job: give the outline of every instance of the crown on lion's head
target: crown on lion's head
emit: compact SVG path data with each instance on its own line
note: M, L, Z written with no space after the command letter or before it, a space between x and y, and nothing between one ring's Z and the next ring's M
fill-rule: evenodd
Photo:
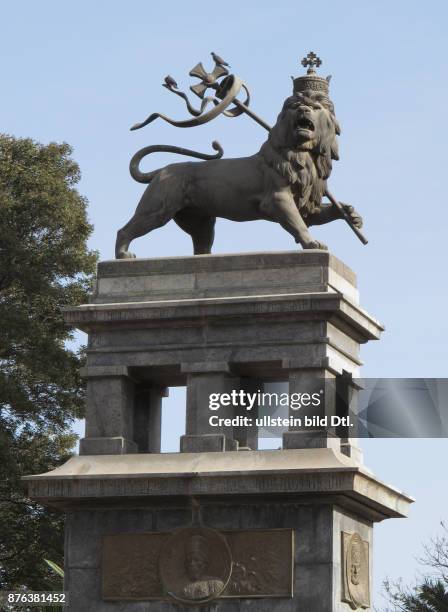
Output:
M300 208L310 211L319 206L325 190L326 180L331 174L333 160L339 160L337 137L340 133L340 127L336 119L333 104L325 91L306 90L295 93L286 99L277 120L260 152L269 166L273 168L291 184L295 186Z

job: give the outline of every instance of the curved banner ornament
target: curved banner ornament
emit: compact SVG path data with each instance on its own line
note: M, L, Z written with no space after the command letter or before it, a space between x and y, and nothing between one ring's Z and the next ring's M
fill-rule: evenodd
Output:
M250 93L247 86L240 77L229 73L225 66L229 65L221 58L212 52L215 63L214 69L209 74L200 61L189 73L189 75L200 79L200 83L190 86L190 90L201 99L200 109L196 109L191 103L186 93L180 90L175 79L168 74L165 78L165 82L161 85L185 101L188 112L193 115L194 119L184 120L174 120L161 113L152 113L142 122L131 127L131 131L141 129L158 118L160 118L174 126L184 128L205 124L222 114L228 117L233 118L245 113L267 130L271 129L269 125L249 108L250 100ZM246 96L243 103L237 98L242 88ZM208 88L216 92L214 96L204 97ZM215 108L205 112L209 104L214 104ZM232 108L227 108L232 104L236 105Z
M224 97L220 101L215 98L206 98L199 112L194 110L188 100L187 96L182 92L175 92L186 100L188 109L191 113L196 115L194 118L185 120L178 121L170 118L163 114L159 113L153 113L144 121L133 126L131 130L141 129L159 117L173 126L185 128L193 127L207 123L218 116L226 110L228 106L234 102L243 85L242 81L238 76L230 75L226 81L222 90L218 89L217 95L221 94ZM203 111L210 102L216 103L213 109L205 113ZM238 116L234 114L230 116Z

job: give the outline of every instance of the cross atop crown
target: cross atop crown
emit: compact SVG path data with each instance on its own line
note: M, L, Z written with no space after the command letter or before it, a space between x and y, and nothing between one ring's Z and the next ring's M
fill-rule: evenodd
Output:
M312 51L310 52L309 52L307 56L302 59L301 64L305 67L309 66L308 67L307 74L314 74L315 72L314 68L320 66L322 62L320 58Z
M315 68L320 66L322 64L322 60L312 51L300 61L304 67L308 67L306 74L293 79L293 91L297 94L303 92L307 92L311 91L315 92L319 92L328 98L329 94L329 81L331 77L324 78L316 74Z

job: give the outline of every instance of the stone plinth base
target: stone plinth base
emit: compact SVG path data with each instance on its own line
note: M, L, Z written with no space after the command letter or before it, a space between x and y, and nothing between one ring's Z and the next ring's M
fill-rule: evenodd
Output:
M272 562L280 568L292 567L291 593L264 597L222 597L203 609L217 612L256 611L283 612L346 612L350 607L343 600L345 591L342 576L343 539L357 534L366 552L366 579L371 576L372 540L372 523L388 518L405 516L412 499L376 479L370 472L340 452L327 448L304 450L262 451L243 452L74 457L63 466L47 474L27 478L32 498L46 505L65 510L67 514L66 549L66 588L70 591L71 601L69 609L75 611L174 612L185 608L160 594L161 585L147 582L141 567L151 567L155 563L148 548L141 544L139 556L133 555L139 533L146 538L188 527L195 522L229 536L257 537L255 530L289 529L293 535L292 566L287 551L278 559L273 555ZM134 537L131 549L124 538L117 542L122 548L113 580L123 580L124 599L108 600L107 595L111 577L105 574L103 538L120 534ZM234 588L248 588L238 571L241 564L235 561ZM262 550L254 561L255 573L269 555L269 550ZM131 592L138 594L138 600L132 601Z
M27 477L31 499L66 512L65 578L72 612L170 612L201 609L213 612L342 612L359 607L369 611L373 522L405 516L412 499L376 479L362 464L355 428L326 426L332 418L356 414L356 379L360 366L359 345L379 338L383 326L359 306L355 274L327 251L297 251L100 262L96 285L91 303L65 310L65 322L89 333L86 368L82 371L87 380L86 437L81 443L79 455L51 473ZM221 402L218 428L210 422L210 396L258 392L267 383L287 383L289 394L320 397L317 405L302 403L300 417L318 417L312 431L293 420L283 440L284 451L257 451L258 425L236 429L232 417L241 416L242 406ZM168 386L186 386L186 430L181 439L181 453L160 454L161 405ZM261 408L261 400L253 407L252 416Z
M291 393L319 391L325 378L328 391L318 416L331 416L338 411L334 390L343 380L359 376L359 345L379 338L383 326L359 306L355 273L327 251L304 251L109 261L99 263L95 291L89 304L65 310L65 321L89 333L87 367L82 371L87 380L86 440L81 445L81 455L160 452L160 404L166 387L186 385L187 391L187 410L186 429L181 445L182 452L233 451L239 445L257 449L257 431L247 431L240 436L230 426L211 427L208 422L210 394L262 388L265 382L286 382ZM320 429L314 440L295 431L285 437L285 448L306 448L318 445L336 448L333 431L327 433ZM345 433L338 431L342 447L349 456L360 455ZM220 416L231 417L236 413L232 407L220 407ZM349 436L356 439L356 431Z
M231 450L232 451L237 450L239 444L234 440L226 437L222 434L204 434L200 435L185 435L181 437L180 444L180 448L181 452L222 452Z

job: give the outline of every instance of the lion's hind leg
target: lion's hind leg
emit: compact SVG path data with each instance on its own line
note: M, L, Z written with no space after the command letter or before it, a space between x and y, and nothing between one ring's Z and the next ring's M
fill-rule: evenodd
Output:
M183 209L175 215L174 220L179 226L182 229L191 236L193 242L194 252L195 255L204 254L210 254L214 240L214 230L216 218L203 215L187 209Z
M133 258L136 256L128 251L129 245L133 240L146 234L158 228L163 226L173 218L172 211L161 210L142 213L136 212L132 218L117 232L117 236L115 250L115 255L117 259Z
M182 205L179 195L179 182L176 177L164 176L165 181L161 181L161 176L165 173L162 170L159 174L147 188L143 194L133 216L117 233L116 247L115 250L117 259L134 257L134 255L128 251L129 245L133 240L163 226L171 220Z

